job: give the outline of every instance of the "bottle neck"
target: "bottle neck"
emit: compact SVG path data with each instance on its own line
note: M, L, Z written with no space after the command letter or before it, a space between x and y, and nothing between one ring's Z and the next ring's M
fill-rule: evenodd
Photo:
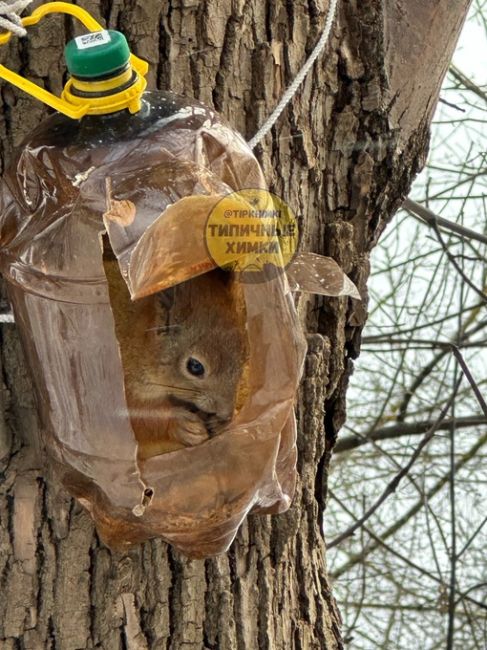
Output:
M95 78L84 78L73 76L71 92L77 96L86 97L96 97L112 95L115 93L123 91L133 85L137 80L137 74L128 63L121 71L103 77Z
M63 98L75 105L88 105L88 114L107 114L126 109L132 113L139 112L141 105L140 98L146 86L146 80L128 63L123 68L102 77L85 78L73 75L68 81L63 91Z

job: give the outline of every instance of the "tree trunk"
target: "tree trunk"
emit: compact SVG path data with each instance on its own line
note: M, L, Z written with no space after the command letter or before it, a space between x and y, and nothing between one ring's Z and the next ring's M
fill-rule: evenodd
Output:
M190 648L225 649L341 648L340 617L327 580L322 522L331 449L345 417L345 392L353 360L359 352L360 335L366 316L366 286L369 250L408 191L412 179L424 163L430 122L442 81L470 0L398 0L394 2L341 0L329 45L271 134L257 151L271 189L285 199L299 216L302 248L334 257L359 287L365 301L300 297L298 307L308 332L309 348L304 378L298 401L299 482L293 507L282 516L250 516L228 553L207 561L189 561L157 539L119 555L112 553L97 540L90 517L39 469L35 454L37 423L32 395L14 325L2 325L2 371L0 446L0 648L76 650L90 648L143 650ZM305 61L323 28L328 1L186 0L100 0L80 3L100 20L125 32L134 52L151 63L149 84L195 97L216 108L250 139ZM3 62L59 94L65 70L60 59L65 40L73 35L71 22L55 15L29 31L29 40L13 39L0 55ZM3 169L12 149L47 114L46 108L10 86L3 85L0 124Z

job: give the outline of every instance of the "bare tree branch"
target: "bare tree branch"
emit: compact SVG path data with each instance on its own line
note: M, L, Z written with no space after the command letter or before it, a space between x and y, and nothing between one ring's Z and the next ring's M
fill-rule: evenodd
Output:
M375 541L375 548L380 546L409 566L428 578L444 587L447 587L446 583L426 569L411 560L410 558L399 552L394 548L385 542L371 530L368 526L364 526L364 531ZM486 604L471 597L467 594L473 589L471 588L465 592L457 590L457 594L460 598L468 601L485 610L487 610L487 604ZM334 497L343 509L350 514L352 514L343 501L338 499L334 495ZM331 573L331 577L336 580L343 572L339 570Z
M452 345L452 351L455 356L465 375L470 384L480 406L485 416L487 416L487 405L479 388L470 371L468 366L465 361L460 351L456 345Z
M463 238L476 240L487 245L487 236L476 232L459 224L455 223L437 215L433 212L410 198L406 198L402 205L403 208L429 225L433 227L436 226L453 232Z
M333 449L334 454L342 453L356 448L371 442L397 438L404 436L424 434L433 426L434 422L430 420L426 420L408 423L403 422L371 431L364 435L357 434L346 436L338 440ZM458 428L462 428L475 427L487 424L487 416L473 415L475 416L462 417L455 420L451 419L445 419L438 428L438 430L452 430L453 427Z
M478 86L466 75L457 68L454 64L450 64L449 71L454 78L462 85L468 90L474 93L487 104L487 94Z
M451 350L451 348L443 348L421 371L404 394L403 400L399 406L398 411L397 421L403 421L406 417L410 401L417 390L428 377L443 357L445 357ZM456 338L456 340L466 341L473 335L485 328L486 322L482 321L471 328L460 333L460 339Z
M401 528L416 514L421 510L428 501L441 490L448 481L448 474L445 474L427 491L425 495L410 508L388 528L380 535L381 543L393 535ZM377 544L371 544L361 552L352 556L332 574L336 578L348 571L359 562L363 562L368 555L377 549ZM474 458L482 447L487 444L487 432L473 445L469 451L465 453L455 465L455 471L456 473L465 465ZM331 496L338 501L337 496L330 492Z
M453 391L449 399L439 415L433 426L429 430L411 456L408 462L394 477L388 484L382 494L370 508L352 525L345 531L330 542L326 543L328 548L332 548L351 535L367 521L390 495L394 493L402 479L406 476L413 465L420 455L425 446L429 443L445 418L455 398L462 379L462 374L455 386Z

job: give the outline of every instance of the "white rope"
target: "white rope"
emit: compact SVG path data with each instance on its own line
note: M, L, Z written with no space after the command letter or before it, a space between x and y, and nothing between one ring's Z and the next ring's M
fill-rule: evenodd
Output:
M271 129L289 102L295 94L311 68L318 57L322 52L329 39L330 34L335 15L338 0L330 0L328 11L323 32L312 53L301 69L292 83L286 91L279 103L272 113L248 143L251 149L255 147Z
M20 15L27 6L31 4L32 0L16 0L13 2L8 2L0 1L0 27L15 34L20 37L26 36L26 30L22 25Z

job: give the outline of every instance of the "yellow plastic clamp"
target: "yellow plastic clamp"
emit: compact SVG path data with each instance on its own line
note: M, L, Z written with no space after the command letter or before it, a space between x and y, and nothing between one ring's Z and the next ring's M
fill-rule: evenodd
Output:
M0 64L0 77L9 82L58 111L74 119L79 119L88 113L95 114L110 112L127 107L132 112L136 112L140 106L140 96L146 85L145 77L149 67L147 62L131 54L130 63L132 67L139 75L138 83L133 87L107 98L85 99L79 98L69 92L71 85L71 79L66 85L61 98L55 95ZM62 13L74 16L90 31L99 31L104 29L86 10L66 2L51 2L40 6L30 15L21 19L22 25L26 27L37 24L42 18L51 13ZM11 31L0 35L0 46L8 43L12 36Z

